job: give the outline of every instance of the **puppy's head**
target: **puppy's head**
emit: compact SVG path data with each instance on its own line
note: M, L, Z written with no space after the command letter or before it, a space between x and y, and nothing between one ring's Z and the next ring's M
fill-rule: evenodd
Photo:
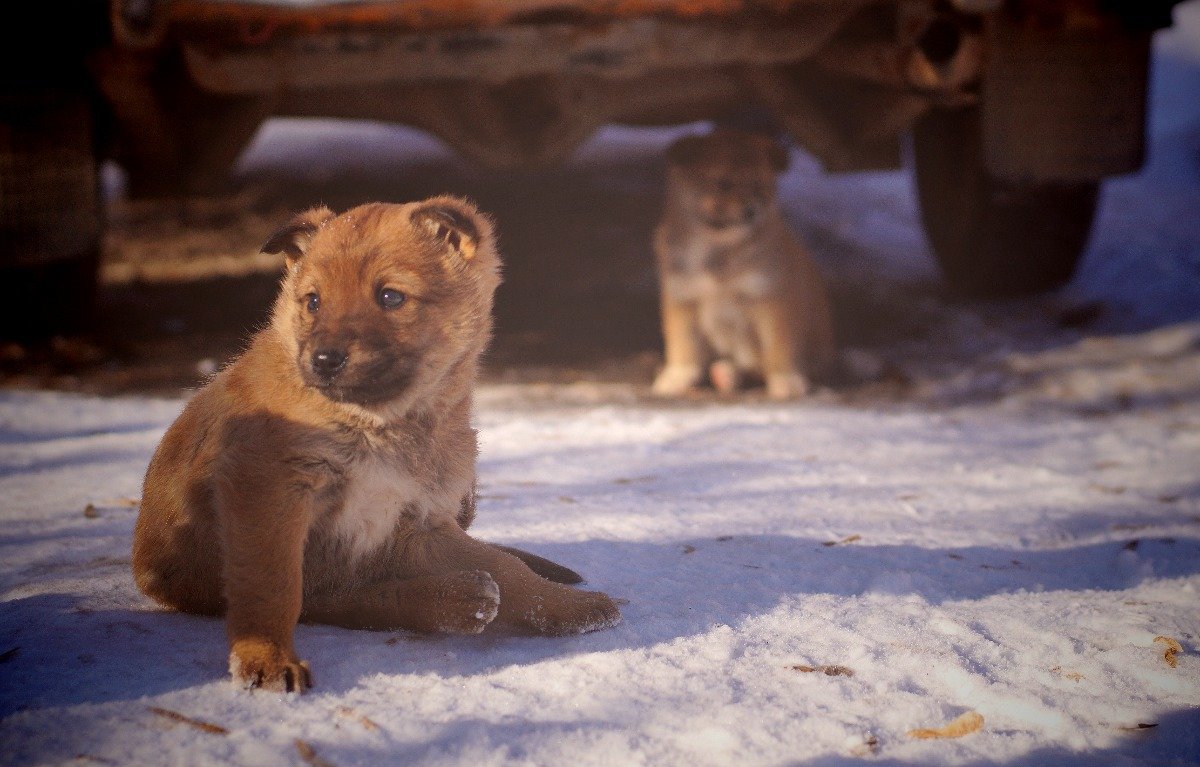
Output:
M690 217L712 230L720 231L754 228L776 204L776 177L788 166L788 155L784 148L768 136L736 130L718 130L704 136L687 136L670 145L667 153L670 191L676 201Z
M399 402L406 409L436 387L454 369L473 376L474 366L491 333L493 294L500 281L493 225L470 202L446 196L408 204L367 204L337 215L323 206L296 216L266 242L264 252L285 254L287 270L271 323L292 353L302 381L329 399L377 411L394 411Z

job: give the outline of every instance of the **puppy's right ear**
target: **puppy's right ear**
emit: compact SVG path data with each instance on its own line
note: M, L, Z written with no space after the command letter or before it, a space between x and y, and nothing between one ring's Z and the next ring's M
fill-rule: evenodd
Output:
M320 206L296 215L270 236L260 251L267 254L283 253L289 270L303 256L317 230L336 215L325 206Z
M678 139L668 147L666 155L669 164L684 167L694 164L704 156L705 148L705 137L693 135Z
M421 202L410 214L410 220L428 235L460 256L462 260L468 262L474 259L481 242L492 237L492 228L486 216L472 203L467 200L448 195L441 195Z

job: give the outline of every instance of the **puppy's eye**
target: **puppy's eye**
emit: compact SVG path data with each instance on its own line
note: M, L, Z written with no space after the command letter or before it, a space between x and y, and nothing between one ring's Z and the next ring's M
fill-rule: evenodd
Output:
M399 307L405 302L407 297L403 292L390 288L384 288L379 291L377 299L379 304L386 309L394 309Z
M314 313L318 311L320 307L320 297L315 293L309 293L305 295L303 300L306 308L310 313Z

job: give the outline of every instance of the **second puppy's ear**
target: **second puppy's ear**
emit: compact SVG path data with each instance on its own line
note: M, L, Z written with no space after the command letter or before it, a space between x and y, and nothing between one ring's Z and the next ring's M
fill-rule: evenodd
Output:
M772 166L777 173L782 173L788 169L790 162L790 156L787 148L777 141L772 140L771 145L770 155Z
M677 140L668 147L666 155L669 164L684 167L694 164L704 157L706 146L706 137L693 135L684 137Z
M772 169L777 173L783 173L789 167L790 157L788 150L781 142L769 136L763 135L755 135L754 140L766 155Z
M320 227L336 216L328 207L320 206L296 215L271 235L262 247L261 252L272 254L283 253L290 269L305 253L313 237Z
M472 260L484 238L490 233L491 228L485 216L470 201L450 196L440 196L421 202L409 215L414 225L433 239L443 244L467 261Z

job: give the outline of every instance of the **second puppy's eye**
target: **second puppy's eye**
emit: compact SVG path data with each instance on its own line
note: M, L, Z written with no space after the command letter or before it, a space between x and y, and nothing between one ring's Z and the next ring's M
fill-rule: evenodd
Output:
M309 293L304 296L304 303L307 310L311 313L315 313L320 307L320 297L315 293Z
M405 302L407 297L403 292L389 288L385 288L379 291L378 297L378 301L381 306L386 309L394 309L399 307Z

